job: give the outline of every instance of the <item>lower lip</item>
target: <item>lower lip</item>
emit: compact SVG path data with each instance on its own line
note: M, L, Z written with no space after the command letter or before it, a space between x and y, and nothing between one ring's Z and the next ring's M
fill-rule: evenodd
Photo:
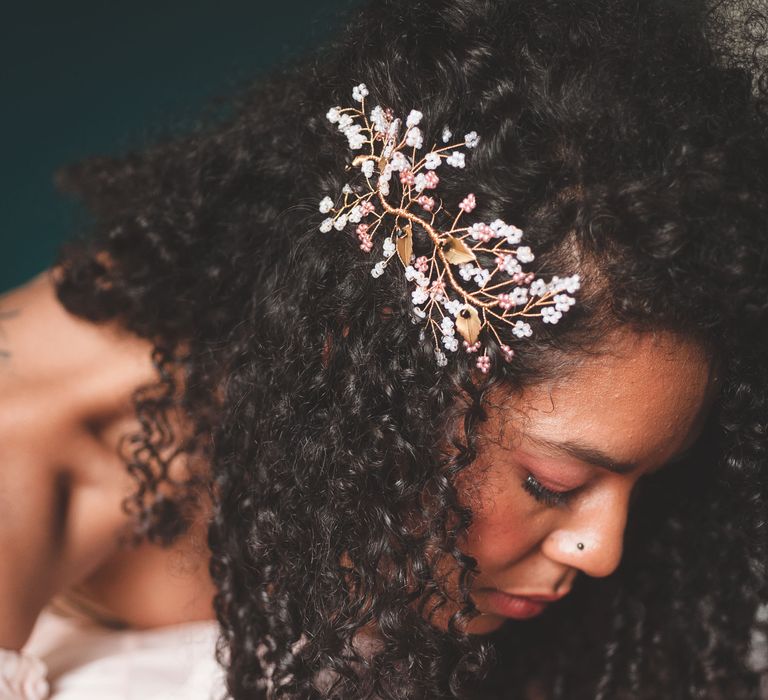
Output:
M549 603L537 601L522 597L507 594L500 591L488 591L484 597L491 609L487 612L492 612L508 618L519 619L525 619L533 617L540 614L546 607Z

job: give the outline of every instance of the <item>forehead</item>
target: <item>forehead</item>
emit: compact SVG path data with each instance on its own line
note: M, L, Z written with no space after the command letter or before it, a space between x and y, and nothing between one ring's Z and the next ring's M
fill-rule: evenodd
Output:
M545 440L593 445L623 461L644 464L666 459L689 444L703 420L714 386L710 363L702 348L664 333L644 334L621 332L608 337L598 355L585 357L564 377L530 386L520 394L503 402L497 418L507 425L512 424L524 444L526 436Z

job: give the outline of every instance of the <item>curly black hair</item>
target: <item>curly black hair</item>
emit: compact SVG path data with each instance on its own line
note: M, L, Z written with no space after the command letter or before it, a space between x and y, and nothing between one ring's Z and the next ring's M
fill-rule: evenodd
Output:
M139 536L164 544L182 531L201 488L215 501L209 536L221 634L218 652L232 698L526 698L533 682L544 699L702 698L729 700L759 697L759 674L746 662L757 609L766 600L768 372L768 136L766 55L768 12L764 2L676 0L374 0L352 11L340 35L238 93L227 108L193 129L121 156L92 158L59 172L59 186L81 199L91 219L80 236L62 249L56 266L58 297L70 311L93 321L115 320L154 344L159 383L136 393L144 428L125 457L139 484L131 503ZM476 456L491 389L516 390L563 370L614 326L643 331L663 329L701 344L721 365L722 385L704 432L686 461L648 477L632 506L621 565L608 578L583 578L557 609L483 637L465 634L460 623L475 614L467 593L476 563L459 548L473 515L455 484ZM408 285L399 273L375 279L353 233L320 233L317 201L342 189L353 153L324 115L362 81L370 90L369 104L424 112L425 142L437 142L443 125L482 136L465 169L441 173L440 195L454 207L472 184L482 222L498 217L522 227L543 274L582 274L577 306L560 323L516 344L514 362L494 361L488 374L477 373L468 354L454 354L443 368L413 322ZM431 624L420 601L446 599L435 570L436 556L448 554L460 566L464 604L446 631ZM191 426L175 450L164 415L181 409ZM169 482L168 462L181 456L197 465L186 483ZM374 624L382 642L372 655L351 643L359 631Z

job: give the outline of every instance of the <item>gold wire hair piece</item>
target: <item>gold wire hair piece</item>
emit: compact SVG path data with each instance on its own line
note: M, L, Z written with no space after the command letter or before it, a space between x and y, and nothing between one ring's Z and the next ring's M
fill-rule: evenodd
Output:
M384 227L383 256L370 271L374 278L381 276L395 253L405 269L405 278L412 283L413 323L425 322L433 335L438 366L447 365L445 350L455 353L459 347L456 331L461 335L465 352L478 354L476 367L487 374L491 360L479 337L484 328L495 337L506 361L512 361L514 350L502 342L491 321L510 324L512 336L521 339L533 335L527 319L540 316L544 323L556 324L576 301L571 295L580 288L579 274L545 281L522 267L535 259L529 246L520 245L524 231L499 219L459 226L460 219L474 210L477 204L474 193L467 193L453 217L435 192L440 179L436 171L444 162L447 167L464 168L466 153L458 149L475 149L480 139L475 130L465 134L463 141L437 148L435 143L423 157L416 157L425 142L419 125L424 114L414 109L407 116L402 136L403 122L389 110L376 105L366 117L365 98L369 93L363 82L352 89L353 98L361 107L332 107L325 116L347 137L351 151L367 151L356 156L346 169L360 168L366 184L344 185L341 205L326 195L319 203L320 213L331 214L320 223L320 231L342 230L350 223L355 224L361 250L371 253L377 231ZM414 226L424 231L433 245L429 254L416 256L412 251ZM478 263L477 252L494 256L495 266L489 270ZM401 186L399 203L391 185L395 172ZM453 135L447 126L442 129L442 142L448 144ZM452 222L449 228L438 226L438 219Z

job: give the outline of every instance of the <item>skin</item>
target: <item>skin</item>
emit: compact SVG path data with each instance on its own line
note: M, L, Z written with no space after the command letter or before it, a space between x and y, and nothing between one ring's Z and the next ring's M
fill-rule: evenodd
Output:
M673 461L696 440L718 385L713 367L699 347L666 333L642 334L622 330L605 339L602 354L585 359L567 377L529 387L516 397L493 397L489 419L484 428L479 458L464 474L462 488L475 518L461 549L476 559L480 571L470 591L482 615L469 623L468 632L484 635L498 629L507 619L495 608L490 594L494 590L523 595L568 593L578 575L606 577L616 570L621 558L630 497L639 479ZM537 502L521 484L530 473L549 490L573 492L566 504L553 506ZM595 464L595 455L571 455L561 445L567 443L598 450L632 471L615 473L608 464ZM441 615L436 624L445 626L448 615Z
M150 344L111 325L94 325L70 315L57 301L48 272L0 297L0 421L0 547L6 567L0 567L0 648L19 649L25 642L40 611L56 595L76 585L81 597L131 628L144 629L193 620L214 618L212 600L215 588L209 578L204 509L191 531L167 550L147 543L135 548L122 544L122 537L130 528L130 520L120 507L124 497L134 492L135 485L117 451L120 437L139 428L129 397L135 388L154 379ZM184 465L179 464L174 476L183 477Z

